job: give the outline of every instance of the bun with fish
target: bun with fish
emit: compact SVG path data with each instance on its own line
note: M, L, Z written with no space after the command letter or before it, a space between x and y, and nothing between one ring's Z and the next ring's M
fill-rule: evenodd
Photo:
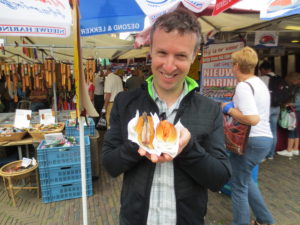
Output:
M153 120L151 116L148 116L146 112L144 112L138 119L137 126L136 124L135 129L138 135L138 141L140 144L152 149L154 149L154 147L152 143L154 138L154 125Z

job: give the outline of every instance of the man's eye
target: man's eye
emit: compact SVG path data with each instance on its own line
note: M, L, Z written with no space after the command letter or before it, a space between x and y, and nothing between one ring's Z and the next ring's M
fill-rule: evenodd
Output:
M166 52L160 51L157 53L160 55L166 55Z
M177 55L177 58L182 59L186 59L188 57L185 55Z

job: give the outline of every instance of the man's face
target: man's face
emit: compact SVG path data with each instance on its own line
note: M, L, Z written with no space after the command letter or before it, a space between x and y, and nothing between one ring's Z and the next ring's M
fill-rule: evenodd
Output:
M185 76L188 74L190 67L194 60L195 56L194 52L196 41L196 34L192 33L182 34L184 35L179 34L178 31L172 31L168 33L161 29L157 29L154 33L151 48L152 63L151 66L154 78L154 85L158 94L174 94L179 93L182 89Z

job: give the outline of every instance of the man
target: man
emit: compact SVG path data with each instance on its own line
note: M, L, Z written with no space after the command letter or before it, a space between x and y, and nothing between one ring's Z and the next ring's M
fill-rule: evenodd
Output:
M277 125L279 117L280 111L280 106L273 103L273 104L272 103L272 99L274 97L274 93L271 93L271 97L270 116L269 118L271 130L273 137L273 141L272 146L269 153L266 158L270 160L273 160L275 153L276 146L277 142ZM261 74L260 78L266 85L269 89L271 92L269 84L270 80L271 77L275 77L276 75L272 70L271 64L267 61L264 61L260 64L259 69Z
M112 176L118 176L124 173L121 198L120 225L185 225L189 224L198 225L204 224L204 219L207 209L207 188L217 192L228 180L231 173L231 168L224 147L224 139L221 110L217 103L194 92L198 86L196 82L187 76L191 65L196 57L200 41L200 27L196 18L185 11L179 10L159 17L153 26L150 38L151 42L152 69L153 75L148 78L144 87L119 94L116 98L111 114L111 127L105 134L103 148L103 165ZM175 124L180 120L184 127L180 132L178 154L173 158L169 155L164 153L159 156L150 154L136 144L128 140L127 126L129 121L135 116L137 110L141 112L163 114L169 122Z
M33 112L37 112L41 109L46 109L49 107L48 98L49 98L48 89L46 88L42 89L37 89L31 90L29 97L30 102L31 100L31 104L30 108Z
M104 88L104 105L102 109L102 113L105 113L106 118L107 122L107 126L109 129L110 125L110 115L114 100L116 96L119 92L123 91L123 87L122 80L119 76L113 73L112 72L111 68L109 67L105 75L107 75L105 79Z
M128 90L132 90L140 87L144 81L143 76L142 78L141 71L139 69L135 69L134 71L133 69L132 76L126 80L125 87Z

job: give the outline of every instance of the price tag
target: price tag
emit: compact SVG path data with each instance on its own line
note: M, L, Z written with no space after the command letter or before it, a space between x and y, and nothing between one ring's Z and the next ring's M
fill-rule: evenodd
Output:
M72 119L76 119L76 111L71 111L70 114L70 118Z
M17 109L15 113L14 126L14 127L22 129L23 128L29 128L30 124L31 116L32 112L31 110L27 110Z
M55 122L55 116L51 109L45 109L43 110L39 110L40 122L40 124L47 125L56 123Z

